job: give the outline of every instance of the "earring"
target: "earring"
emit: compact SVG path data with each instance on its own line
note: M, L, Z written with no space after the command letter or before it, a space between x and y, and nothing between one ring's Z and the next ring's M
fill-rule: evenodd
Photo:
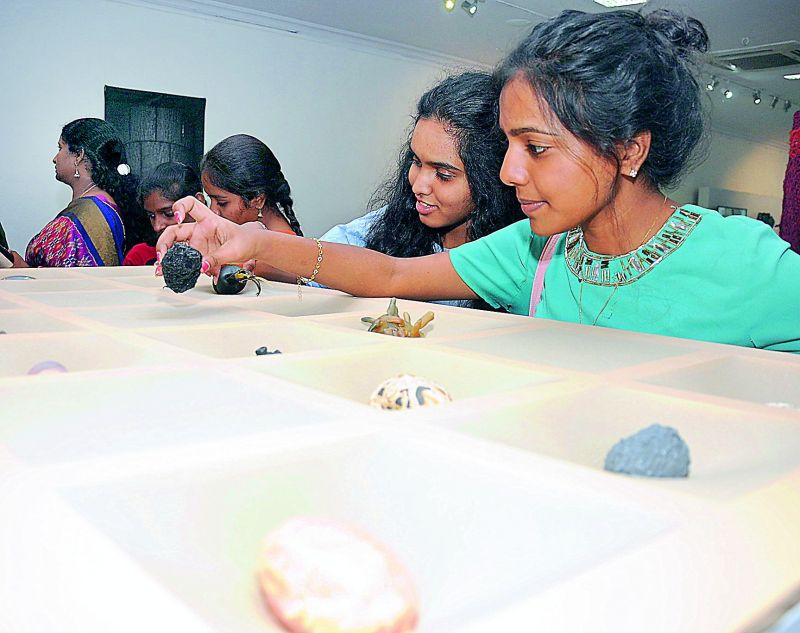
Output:
M629 173L629 175L630 177L635 179L637 177L638 173L638 171L634 168L632 168Z
M78 163L76 160L75 165L75 170L74 177L76 178L80 178L80 174L78 170Z
M257 218L259 220L263 219L263 211L262 209L258 209Z

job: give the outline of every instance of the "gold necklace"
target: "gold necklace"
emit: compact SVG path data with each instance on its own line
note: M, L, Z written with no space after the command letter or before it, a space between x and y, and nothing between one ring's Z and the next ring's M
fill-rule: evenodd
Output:
M582 317L582 297L584 281L583 276L583 264L579 265L579 273L578 277L579 283L579 324L583 324ZM603 312L609 304L620 284L618 283L613 284L612 291L601 308L591 325L596 325ZM654 214L653 221L646 231L637 248L637 249L645 244L651 231L654 227L658 218L658 214ZM582 252L585 252L585 243L581 234L581 242ZM666 194L660 208L663 207L667 200ZM673 206L670 208L674 209L677 207Z
M96 184L92 184L87 188L78 196L77 197L79 198L85 196L88 192L97 187L97 185Z

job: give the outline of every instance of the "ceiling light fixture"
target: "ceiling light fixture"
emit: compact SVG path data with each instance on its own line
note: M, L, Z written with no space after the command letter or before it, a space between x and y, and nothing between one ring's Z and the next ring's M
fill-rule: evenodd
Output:
M789 80L800 80L800 73L794 73L792 74L788 74L784 75L784 79Z
M710 81L707 83L706 87L708 91L713 91L719 83L718 79L714 76L712 76Z
M464 0L461 5L461 6L471 17L475 15L478 9L477 0Z
M775 108L779 100L778 97L774 96L773 96L771 100L770 106L773 110Z
M624 6L634 5L641 4L645 4L648 0L594 0L596 3L608 8L614 8Z
M448 12L452 12L454 9L456 5L456 0L444 0L443 5L444 5L444 9Z
M733 97L733 93L731 89L730 88L726 88L723 93L723 95L726 99L730 99Z
M762 100L761 93L760 91L756 91L754 92L753 93L753 102L756 106L760 104Z
M783 108L784 112L788 112L792 106L791 101L787 100L784 102L784 106Z

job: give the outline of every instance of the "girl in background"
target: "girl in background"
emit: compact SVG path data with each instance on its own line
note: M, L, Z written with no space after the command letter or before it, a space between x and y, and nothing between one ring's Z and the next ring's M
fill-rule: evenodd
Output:
M258 222L268 229L302 237L301 227L294 213L290 187L281 170L280 164L270 148L254 136L239 134L227 138L216 145L204 156L200 165L202 185L211 201L211 209L220 216L237 224Z
M496 125L497 90L493 86L491 75L481 72L466 72L445 79L423 95L418 102L413 129L402 151L396 173L373 198L370 205L374 210L349 223L335 226L321 237L322 241L357 245L398 257L413 257L442 252L489 234L524 217L515 199L514 190L501 182L498 175L506 145L502 132ZM471 301L455 301L446 303L478 307Z
M176 223L172 207L174 202L187 196L195 196L200 202L205 202L199 177L194 169L182 163L176 162L167 162L159 165L139 184L138 200L152 228L152 234L144 241L132 247L123 261L123 265L153 265L156 260L155 243L166 227Z

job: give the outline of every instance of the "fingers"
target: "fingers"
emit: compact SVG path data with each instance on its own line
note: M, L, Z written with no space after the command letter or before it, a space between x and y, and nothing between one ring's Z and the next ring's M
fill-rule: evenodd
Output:
M187 196L173 203L172 208L178 223L182 223L188 214L198 222L200 222L211 217L217 218L216 214L203 203L194 196Z

